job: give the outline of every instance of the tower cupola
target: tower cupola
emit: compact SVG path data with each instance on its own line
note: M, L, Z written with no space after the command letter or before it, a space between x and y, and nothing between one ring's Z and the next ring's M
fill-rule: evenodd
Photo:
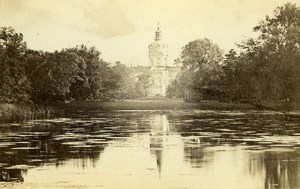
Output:
M153 67L166 67L167 65L168 51L168 47L166 43L164 43L161 37L161 31L158 23L157 29L155 33L155 35L154 42L151 43L148 48L149 48L149 58L150 66Z
M155 41L161 40L161 31L159 27L159 22L158 25L157 29L155 33Z

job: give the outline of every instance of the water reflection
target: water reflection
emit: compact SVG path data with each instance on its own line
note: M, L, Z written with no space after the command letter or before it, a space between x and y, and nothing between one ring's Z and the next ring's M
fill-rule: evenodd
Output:
M133 112L113 112L109 113L93 112L79 112L67 118L60 119L31 121L23 125L1 125L0 130L0 181L5 181L6 185L0 182L0 188L60 188L73 187L92 188L148 188L216 188L220 189L246 188L271 189L300 188L300 116L296 113L288 115L275 112L256 112L252 111L242 112L210 111L161 111ZM16 185L15 181L24 182ZM11 180L13 185L8 184Z
M265 184L266 188L299 188L300 184L300 168L299 161L300 161L298 152L290 152L288 153L275 153L277 154L271 153L266 153L264 157L264 163L266 164L265 169L266 167L266 177Z
M167 115L163 114L150 114L149 116L151 133L150 131L150 154L155 157L158 171L159 173L159 178L161 178L161 176L162 168L167 169L170 164L168 157L168 154L173 154L177 156L183 155L182 154L182 142L179 134L173 129L172 124L170 124L168 120ZM165 166L163 166L164 161L167 161Z
M155 157L156 159L157 168L159 172L159 176L161 176L162 161L163 151L167 141L166 135L168 134L169 130L169 123L167 119L166 115L162 115L156 114L158 115L151 115L150 118L150 126L151 130L150 137L150 151L151 155Z

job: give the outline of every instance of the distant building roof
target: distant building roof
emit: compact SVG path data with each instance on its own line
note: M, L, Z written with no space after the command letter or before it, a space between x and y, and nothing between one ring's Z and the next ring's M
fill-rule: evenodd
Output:
M136 67L131 67L132 71L137 75L145 73L150 72L151 67L149 66L134 66Z

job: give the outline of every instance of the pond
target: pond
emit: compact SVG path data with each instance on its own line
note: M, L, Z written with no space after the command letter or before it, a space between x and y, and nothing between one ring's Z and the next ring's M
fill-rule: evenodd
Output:
M226 189L285 189L300 188L300 112L286 113L267 111L224 111L177 110L173 111L152 111L76 112L59 119L39 120L30 121L23 124L4 124L0 126L0 188L29 189L36 188L41 189L58 188L113 188L136 189L147 188Z

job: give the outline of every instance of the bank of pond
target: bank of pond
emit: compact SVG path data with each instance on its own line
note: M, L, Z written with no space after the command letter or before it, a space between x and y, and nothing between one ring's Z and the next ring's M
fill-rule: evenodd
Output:
M0 104L0 123L19 122L36 119L45 119L61 117L65 114L71 113L75 111L89 111L93 110L102 111L127 110L224 110L228 111L235 110L267 110L287 112L287 111L300 110L300 103L284 102L256 102L242 101L238 102L228 101L228 102L212 100L205 100L198 102L187 102L181 99L155 98L143 98L139 99L107 102L97 101L77 101L58 103L51 105L25 104L9 104L11 103Z
M12 104L7 103L3 104L0 104L0 123L11 122L21 122L29 120L38 119L45 119L54 117L59 114L58 113L58 109L53 106L49 106L32 104Z

